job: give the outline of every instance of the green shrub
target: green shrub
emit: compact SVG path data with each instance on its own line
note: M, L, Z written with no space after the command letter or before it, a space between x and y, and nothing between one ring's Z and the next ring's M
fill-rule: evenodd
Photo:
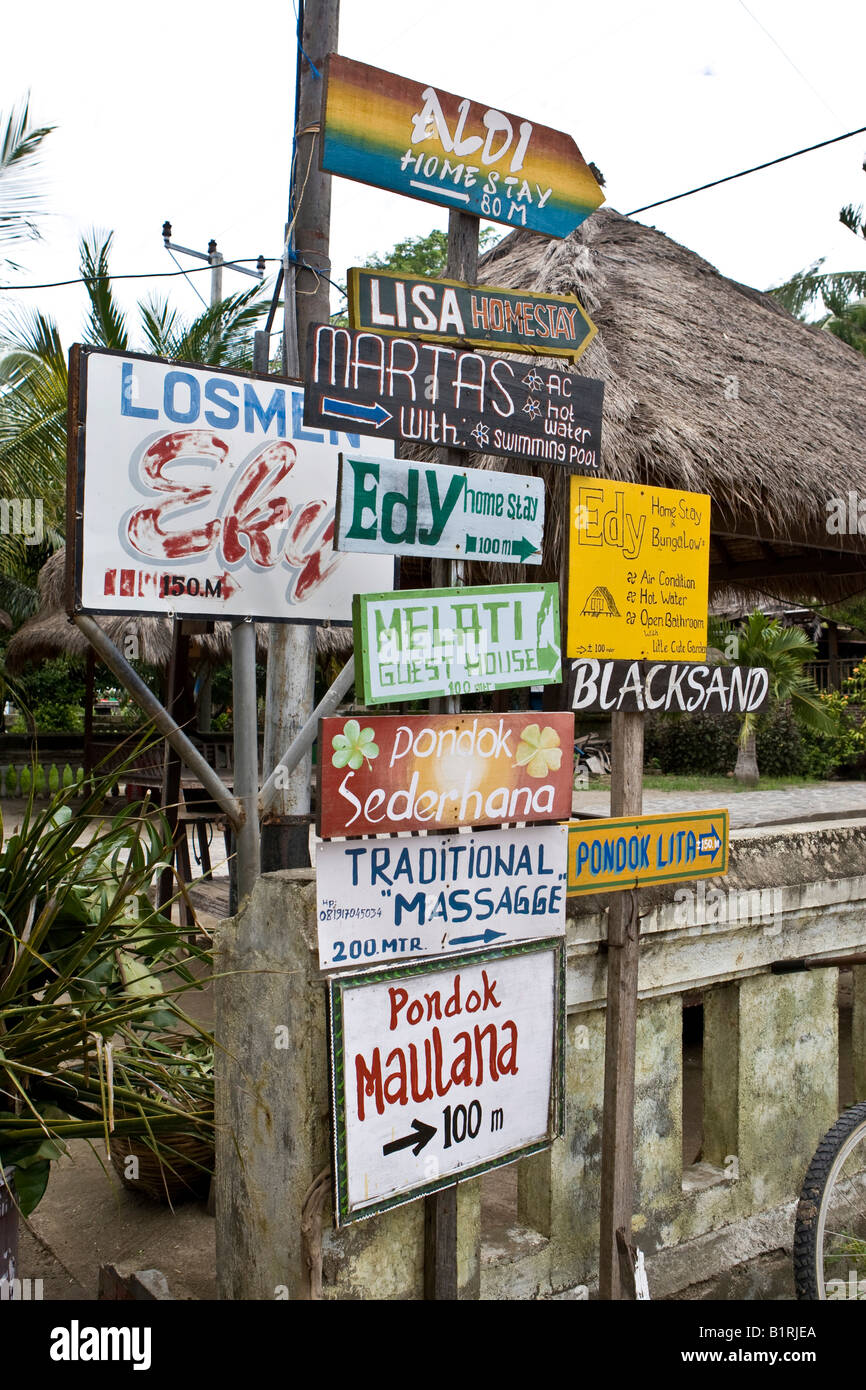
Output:
M645 728L645 766L656 765L664 774L722 776L733 771L737 760L740 720L736 715L676 714L647 714ZM802 733L787 705L776 705L765 711L758 717L756 734L758 767L763 776L823 775L811 772L807 765Z

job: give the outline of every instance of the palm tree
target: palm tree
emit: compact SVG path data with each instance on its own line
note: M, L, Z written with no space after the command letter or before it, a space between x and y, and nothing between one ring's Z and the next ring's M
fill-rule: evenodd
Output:
M35 608L34 572L63 540L66 455L67 356L54 321L37 310L18 310L0 323L0 493L7 498L39 498L42 503L43 546L28 545L24 535L0 535L0 605L20 620ZM139 304L142 348L156 356L240 369L252 368L252 331L267 306L260 285L208 307L190 323L163 298L153 297ZM113 234L91 233L80 242L80 268L91 304L82 340L92 345L124 351L133 348L127 316L113 295L108 262Z
M31 127L29 121L29 93L4 119L0 116L0 244L39 237L33 218L39 209L40 191L33 175L42 142L54 127Z
M820 732L834 733L837 726L836 718L822 702L813 681L804 671L804 664L815 658L816 646L798 626L787 627L759 612L753 612L738 626L710 620L709 644L723 653L728 664L765 668L769 671L771 697L780 702L790 701L792 712L800 724ZM758 784L759 774L756 753L756 713L742 714L738 754L734 774L738 781L750 785Z
M866 356L866 271L823 272L824 257L769 292L790 312L804 320L809 306L819 300L823 302L824 313L815 323ZM866 238L866 217L862 206L849 204L840 209L839 220L855 235Z

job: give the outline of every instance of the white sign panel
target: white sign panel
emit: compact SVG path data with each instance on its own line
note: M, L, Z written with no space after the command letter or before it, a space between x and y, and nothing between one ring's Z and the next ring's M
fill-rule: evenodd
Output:
M333 546L339 449L357 441L352 437L302 427L303 389L283 378L256 377L132 355L80 349L81 372L70 381L78 427L71 482L70 533L75 512L75 606L77 611L224 618L243 616L265 620L350 622L353 593L394 583L393 561L387 557L361 557L337 553ZM393 445L385 442L372 446L385 457L393 456Z
M508 830L489 830L443 836L335 841L319 844L316 854L319 955L322 969L434 955L565 934L568 824L552 824Z
M563 952L558 942L543 943L428 965L422 968L331 980L332 1070L338 1225L359 1219L546 1147L561 1130L561 1017Z
M401 460L388 461L347 451L340 459L336 545L339 550L541 564L544 512L544 480L474 468L460 468Z

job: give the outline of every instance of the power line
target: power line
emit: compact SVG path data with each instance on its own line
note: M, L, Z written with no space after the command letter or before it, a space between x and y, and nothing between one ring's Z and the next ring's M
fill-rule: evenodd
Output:
M168 272L136 273L116 274L110 273L100 276L78 277L62 281L20 285L0 285L0 291L8 291L15 292L23 290L62 287L79 284L97 283L102 280L110 281L167 278L210 271L210 265ZM236 263L256 263L259 259L279 263L282 259L278 257L262 258L233 258Z
M747 14L779 51L783 57L813 94L836 119L840 119L837 112L832 108L822 95L813 85L802 71L793 61L768 29L747 6L744 0L737 1Z
M630 211L625 216L634 216L657 207L691 196L695 194L778 164L866 132L865 126L817 143L755 166L701 185L679 194L668 197Z

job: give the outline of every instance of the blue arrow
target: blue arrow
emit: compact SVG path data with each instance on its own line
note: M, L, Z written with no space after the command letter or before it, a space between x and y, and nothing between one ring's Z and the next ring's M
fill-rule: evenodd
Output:
M487 944L499 937L503 936L507 933L494 931L491 929L486 929L484 933L477 935L451 939L448 945L468 944L480 941Z
M323 413L353 420L364 420L374 424L376 429L393 417L379 402L374 405L363 405L358 403L330 398L322 397L321 408Z
M713 858L723 844L722 840L715 827L711 823L711 829L712 835L704 834L700 836L700 847L699 851L702 855L708 854ZM710 848L705 850L704 845L709 842Z

